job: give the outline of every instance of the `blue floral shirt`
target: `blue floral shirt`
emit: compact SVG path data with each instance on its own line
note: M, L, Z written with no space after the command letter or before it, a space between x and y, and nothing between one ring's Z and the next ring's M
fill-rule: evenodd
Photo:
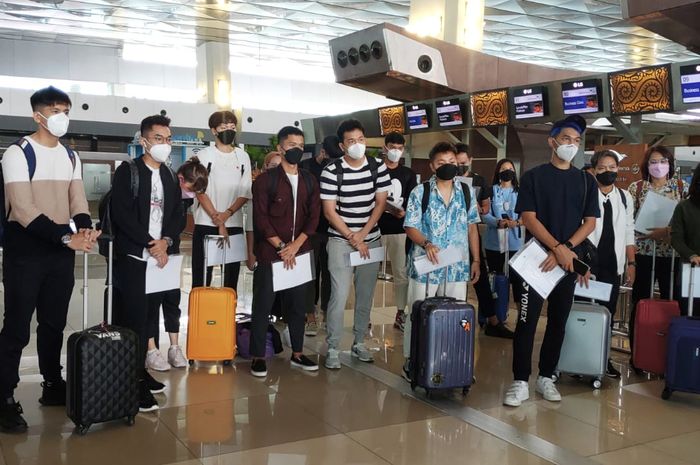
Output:
M463 250L464 257L469 257L468 226L480 222L474 190L470 186L471 198L469 209L467 209L463 190L459 180L455 180L452 196L447 206L438 192L435 175L428 180L431 190L428 207L424 216L421 209L424 187L423 183L413 189L409 197L404 223L404 227L411 227L420 230L423 235L441 250L453 245ZM447 282L468 282L470 278L470 261L468 259L447 267ZM425 255L425 249L413 243L409 256L407 271L410 278L421 283L426 283L426 275L418 275L414 266L414 259L421 256ZM439 284L445 281L445 268L430 274L430 284Z

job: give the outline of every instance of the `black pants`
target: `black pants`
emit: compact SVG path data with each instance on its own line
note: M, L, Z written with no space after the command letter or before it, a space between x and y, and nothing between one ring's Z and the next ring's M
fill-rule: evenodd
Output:
M613 285L610 297L609 302L601 302L601 304L607 308L611 315L610 324L612 328L619 298L620 287L622 276L617 274L617 269L608 267L604 268L596 269L594 273L597 281Z
M306 313L314 313L314 308L320 297L320 308L325 316L330 298L331 290L330 274L328 268L328 259L327 248L328 238L327 234L320 233L316 233L309 239L314 247L314 253L316 269L316 277L313 286L309 286L310 291L309 294L313 299L310 303Z
M303 346L305 319L305 311L310 284L308 283L289 289L275 293L273 287L272 265L259 264L254 272L250 352L253 357L264 357L269 318L276 295L280 295L283 299L285 305L284 316L289 328L291 343L293 352L302 352Z
M478 281L473 285L477 296L478 304L478 314L487 319L495 315L496 313L495 302L489 280L486 259L481 244L481 237L479 234L480 265L480 276Z
M486 250L486 255L489 271L499 274L504 274L505 260L505 253L500 253L500 251ZM509 280L512 290L514 299L516 303L521 301L522 293L522 284L519 277L516 273L512 272L509 275ZM510 255L511 257L517 253L517 251L510 251Z
M138 337L139 345L137 353L138 355L139 379L143 379L145 372L145 360L150 332L154 322L158 322L158 307L149 304L149 298L145 292L146 262L127 256L119 256L114 262L115 287L114 292L114 310L113 319L115 325L131 329Z
M46 381L57 381L61 379L61 369L60 358L69 303L75 281L74 274L75 254L66 247L48 255L15 257L5 254L3 264L4 302L4 318L2 331L0 331L0 394L3 399L11 397L19 381L19 368L22 350L30 341L30 325L35 308L37 313L37 349L40 372Z
M195 225L193 232L192 247L192 287L200 287L204 285L203 275L204 265L204 239L206 235L218 235L218 227L207 226L203 225ZM225 274L224 285L237 291L237 286L240 267L240 263L230 263L225 266ZM230 236L239 234L243 234L243 229L238 227L226 228ZM207 267L207 286L211 284L213 267Z
M557 366L565 333L566 323L571 309L577 276L572 273L566 276L554 289L548 298L547 323L543 342L541 348L539 366L539 375L551 378ZM532 289L523 280L522 285L522 293L517 324L513 344L513 371L515 380L528 381L531 371L533 346L538 322L543 305L544 299Z
M148 298L149 306L149 315L156 315L150 322L150 337L154 338L155 344L159 349L159 336L160 336L158 316L162 305L164 321L165 331L169 333L179 333L181 311L180 309L181 293L180 288L153 294L149 294Z
M637 254L635 260L637 264L636 277L633 287L629 327L629 337L630 347L633 347L634 339L634 329L636 317L636 308L639 301L645 299L651 298L650 292L652 280L658 281L660 294L660 299L669 299L671 292L671 257L656 257L656 266L654 275L652 278L652 268L653 256ZM675 269L677 270L679 265L678 259L676 259Z

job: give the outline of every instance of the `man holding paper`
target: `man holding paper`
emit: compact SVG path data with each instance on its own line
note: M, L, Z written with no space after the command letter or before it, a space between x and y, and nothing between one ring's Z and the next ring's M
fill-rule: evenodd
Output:
M408 295L408 312L405 329L403 349L405 361L404 372L408 374L411 340L411 321L410 314L414 302L424 298L428 286L428 295L435 296L444 282L444 294L462 300L467 298L467 281L476 282L480 277L479 241L477 227L479 220L477 201L472 188L455 178L458 172L455 146L446 142L442 142L435 145L430 152L430 168L435 174L430 180L416 187L410 194L404 224L407 235L412 242L408 263L409 286ZM426 256L428 261L439 268L431 274L428 284L428 274L420 272ZM427 208L423 209L424 192L427 187L430 191ZM447 254L440 253L447 250L451 252Z
M305 260L306 271L299 269L302 265L297 265L297 257L310 253L313 244L307 239L315 233L319 221L320 205L318 184L312 174L298 167L304 148L304 133L296 127L286 126L278 132L278 150L282 155L281 165L260 174L253 184L253 207L256 266L254 272L250 351L252 356L251 375L264 378L267 374L265 358L266 339L270 314L278 293L283 300L285 309L285 320L288 324L292 350L291 365L306 371L318 371L318 365L303 354L303 345L308 288L311 284L311 260ZM273 263L282 260L284 270L295 270L295 274L306 272L310 278L307 282L289 287L284 287L280 277L273 272Z
M321 197L324 213L329 222L328 265L331 278L331 295L327 314L328 350L325 366L330 369L340 369L339 347L343 326L345 304L354 278L355 291L354 332L353 356L364 362L373 362L373 356L363 342L369 321L381 257L378 262L370 259L370 250L381 247L378 221L386 208L387 194L391 187L390 178L385 164L373 158L365 156L366 141L364 128L358 120L345 120L338 126L337 135L345 156L324 168L321 179ZM365 264L354 265L350 264L350 254L358 252Z
M570 116L555 123L552 127L548 141L552 154L550 162L532 169L522 176L516 212L520 214L527 231L528 240L534 237L547 251L547 257L540 267L543 273L550 272L559 266L569 273L558 282L547 298L548 304L547 325L540 354L539 373L536 384L536 391L549 401L560 401L561 397L552 380L559 358L567 320L572 305L577 275L574 271L574 262L583 251L579 247L594 229L599 216L598 189L592 176L572 166L571 162L579 151L579 146L586 127L586 121L578 116ZM544 299L532 289L528 283L523 280L523 288L513 346L513 365L514 381L505 396L504 405L516 407L529 398L528 382L532 367L532 353L537 326Z

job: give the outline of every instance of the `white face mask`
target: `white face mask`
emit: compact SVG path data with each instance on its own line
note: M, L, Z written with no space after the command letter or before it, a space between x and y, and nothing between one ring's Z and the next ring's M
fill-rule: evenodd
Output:
M365 154L366 145L364 144L357 143L352 145L347 149L347 154L352 158L356 160L361 159Z
M389 161L394 162L398 162L403 154L403 151L399 149L391 149L387 151L387 157Z
M566 144L564 145L559 145L556 149L556 153L558 157L562 160L566 162L571 162L579 151L579 147L574 144Z
M38 114L47 121L46 129L53 135L60 138L66 134L69 124L69 118L65 113L61 113L55 114L47 118L43 114L39 113Z
M167 144L156 144L151 146L150 150L147 151L156 162L163 163L167 161L169 156L171 152L171 145Z

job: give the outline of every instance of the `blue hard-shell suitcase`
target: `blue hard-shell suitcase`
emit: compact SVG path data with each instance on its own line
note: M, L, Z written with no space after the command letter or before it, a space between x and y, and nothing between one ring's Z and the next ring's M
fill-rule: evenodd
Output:
M473 382L474 358L474 346L475 310L473 306L449 297L431 297L414 303L411 316L412 321L410 372L412 390L419 386L425 389L428 397L432 390L443 389L462 388L465 395Z
M694 393L700 394L700 317L693 316L694 275L696 270L695 266L691 267L688 311L690 316L673 318L669 327L667 357L666 385L662 395L662 399L669 399L674 391Z

